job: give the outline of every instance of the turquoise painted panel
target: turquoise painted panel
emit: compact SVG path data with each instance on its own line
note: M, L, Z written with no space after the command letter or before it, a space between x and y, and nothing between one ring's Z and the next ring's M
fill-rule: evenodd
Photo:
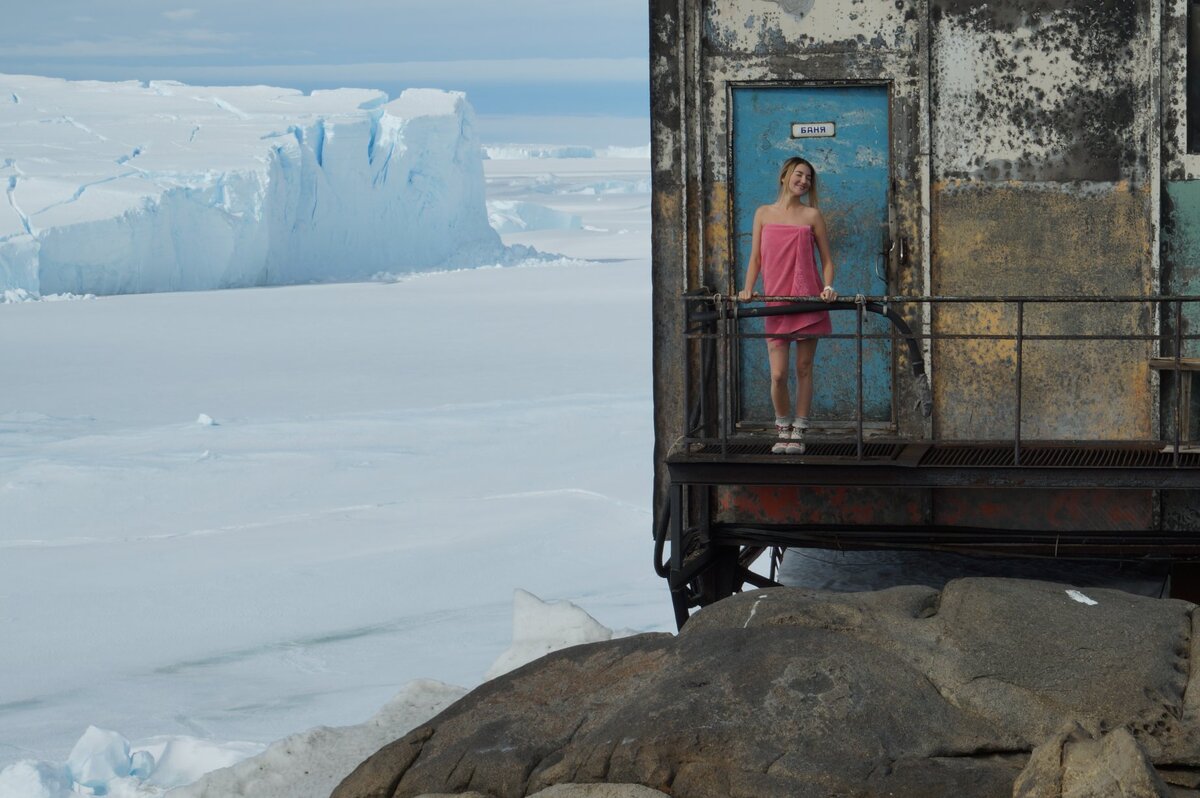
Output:
M1167 264L1166 281L1161 290L1163 294L1200 295L1200 181L1167 182L1167 203L1163 228ZM1184 332L1191 335L1200 332L1200 304L1184 305ZM1200 393L1193 382L1190 415L1193 427L1184 434L1194 441L1200 433L1195 427L1200 415ZM1200 341L1184 341L1182 355L1189 357L1200 357ZM1164 435L1174 437L1174 411L1168 406L1164 421ZM1172 397L1175 389L1171 375L1163 373L1163 396ZM1173 407L1173 398L1168 403ZM1166 312L1174 313L1173 308Z
M1163 285L1163 292L1173 294L1200 294L1200 181L1167 182L1168 208L1169 217L1163 228L1170 265L1168 272L1168 285Z
M737 287L743 284L751 247L753 217L757 206L776 201L780 166L787 158L798 155L812 162L817 173L819 205L829 230L832 255L837 269L835 287L843 296L888 294L888 282L881 252L888 217L889 143L888 93L885 86L846 87L744 87L733 89L733 191ZM814 370L814 397L812 417L819 420L854 420L857 402L856 344L852 339L829 339L819 342ZM746 338L741 345L740 397L743 421L767 421L774 418L769 396L769 369L764 338ZM864 420L892 421L892 362L890 340L864 340ZM831 123L837 132L833 137L791 138L793 123ZM854 312L843 311L832 313L834 334L853 333L857 326ZM866 333L889 333L888 323L867 313ZM761 334L764 330L760 319L744 321L742 331Z

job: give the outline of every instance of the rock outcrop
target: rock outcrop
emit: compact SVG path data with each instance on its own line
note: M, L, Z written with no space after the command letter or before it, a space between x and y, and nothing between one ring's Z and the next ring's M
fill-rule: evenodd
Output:
M334 791L334 798L364 798L474 792L501 798L528 796L556 785L597 783L637 785L688 798L799 796L1141 796L1189 794L1200 781L1200 689L1188 690L1196 639L1190 602L1150 599L1112 590L1073 591L1059 584L1007 579L963 579L939 591L919 586L848 595L783 588L745 592L696 613L679 635L650 634L562 650L483 685L439 715L371 756Z

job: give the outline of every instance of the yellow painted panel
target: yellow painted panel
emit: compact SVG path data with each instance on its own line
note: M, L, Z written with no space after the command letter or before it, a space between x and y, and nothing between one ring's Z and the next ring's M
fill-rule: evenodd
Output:
M713 276L713 284L719 291L728 292L736 291L740 286L735 286L732 281L736 272L729 249L729 208L727 184L723 182L714 182L709 185L709 194L707 198L707 216L705 222L705 237L708 267Z
M942 183L934 186L934 253L931 276L935 295L971 295L1140 296L1150 293L1151 235L1148 191L1132 191L1127 184L1052 189L1021 184ZM1145 341L1052 341L1024 341L1021 378L1022 438L1028 439L1136 439L1149 437L1152 417L1148 361L1152 345ZM1016 343L1010 340L936 342L933 370L936 435L963 439L1011 438L1015 431L1016 393ZM1025 335L1144 334L1153 332L1153 316L1149 304L1109 305L1082 302L1065 304L1027 304L1022 328ZM1017 313L1015 302L984 306L943 306L934 314L934 332L968 334L975 332L1016 335Z

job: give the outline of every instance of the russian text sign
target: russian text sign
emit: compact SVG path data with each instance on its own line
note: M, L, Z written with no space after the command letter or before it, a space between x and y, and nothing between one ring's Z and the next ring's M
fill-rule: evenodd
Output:
M797 138L820 137L835 137L835 123L831 122L811 123L805 123L793 122L791 125L791 138Z

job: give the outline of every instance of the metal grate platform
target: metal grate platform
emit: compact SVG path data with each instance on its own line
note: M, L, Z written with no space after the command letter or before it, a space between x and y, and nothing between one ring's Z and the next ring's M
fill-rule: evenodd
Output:
M782 455L771 453L771 447L778 441L774 438L732 439L726 444L716 441L707 441L684 443L678 447L682 456L709 457L716 456L739 457L760 457L775 460L787 457L790 461L834 458L838 459L857 458L858 448L855 442L835 441L805 440L805 455ZM902 452L907 444L890 442L886 443L864 443L863 456L867 458L893 460Z
M1189 489L1200 488L1200 452L1190 448L1176 452L1171 446L1152 443L1096 442L1028 442L1018 448L1011 442L946 443L885 441L864 442L860 453L857 441L807 440L804 455L771 454L774 439L768 437L742 437L725 440L681 440L671 449L666 461L673 481L689 484L935 486L1164 488Z
M1016 463L1016 451L1013 445L943 445L931 446L919 462L920 466L1066 468L1109 469L1172 467L1176 465L1174 451L1169 448L1073 445L1022 445L1020 452L1020 463ZM1178 466L1184 468L1200 468L1200 452L1180 451Z

